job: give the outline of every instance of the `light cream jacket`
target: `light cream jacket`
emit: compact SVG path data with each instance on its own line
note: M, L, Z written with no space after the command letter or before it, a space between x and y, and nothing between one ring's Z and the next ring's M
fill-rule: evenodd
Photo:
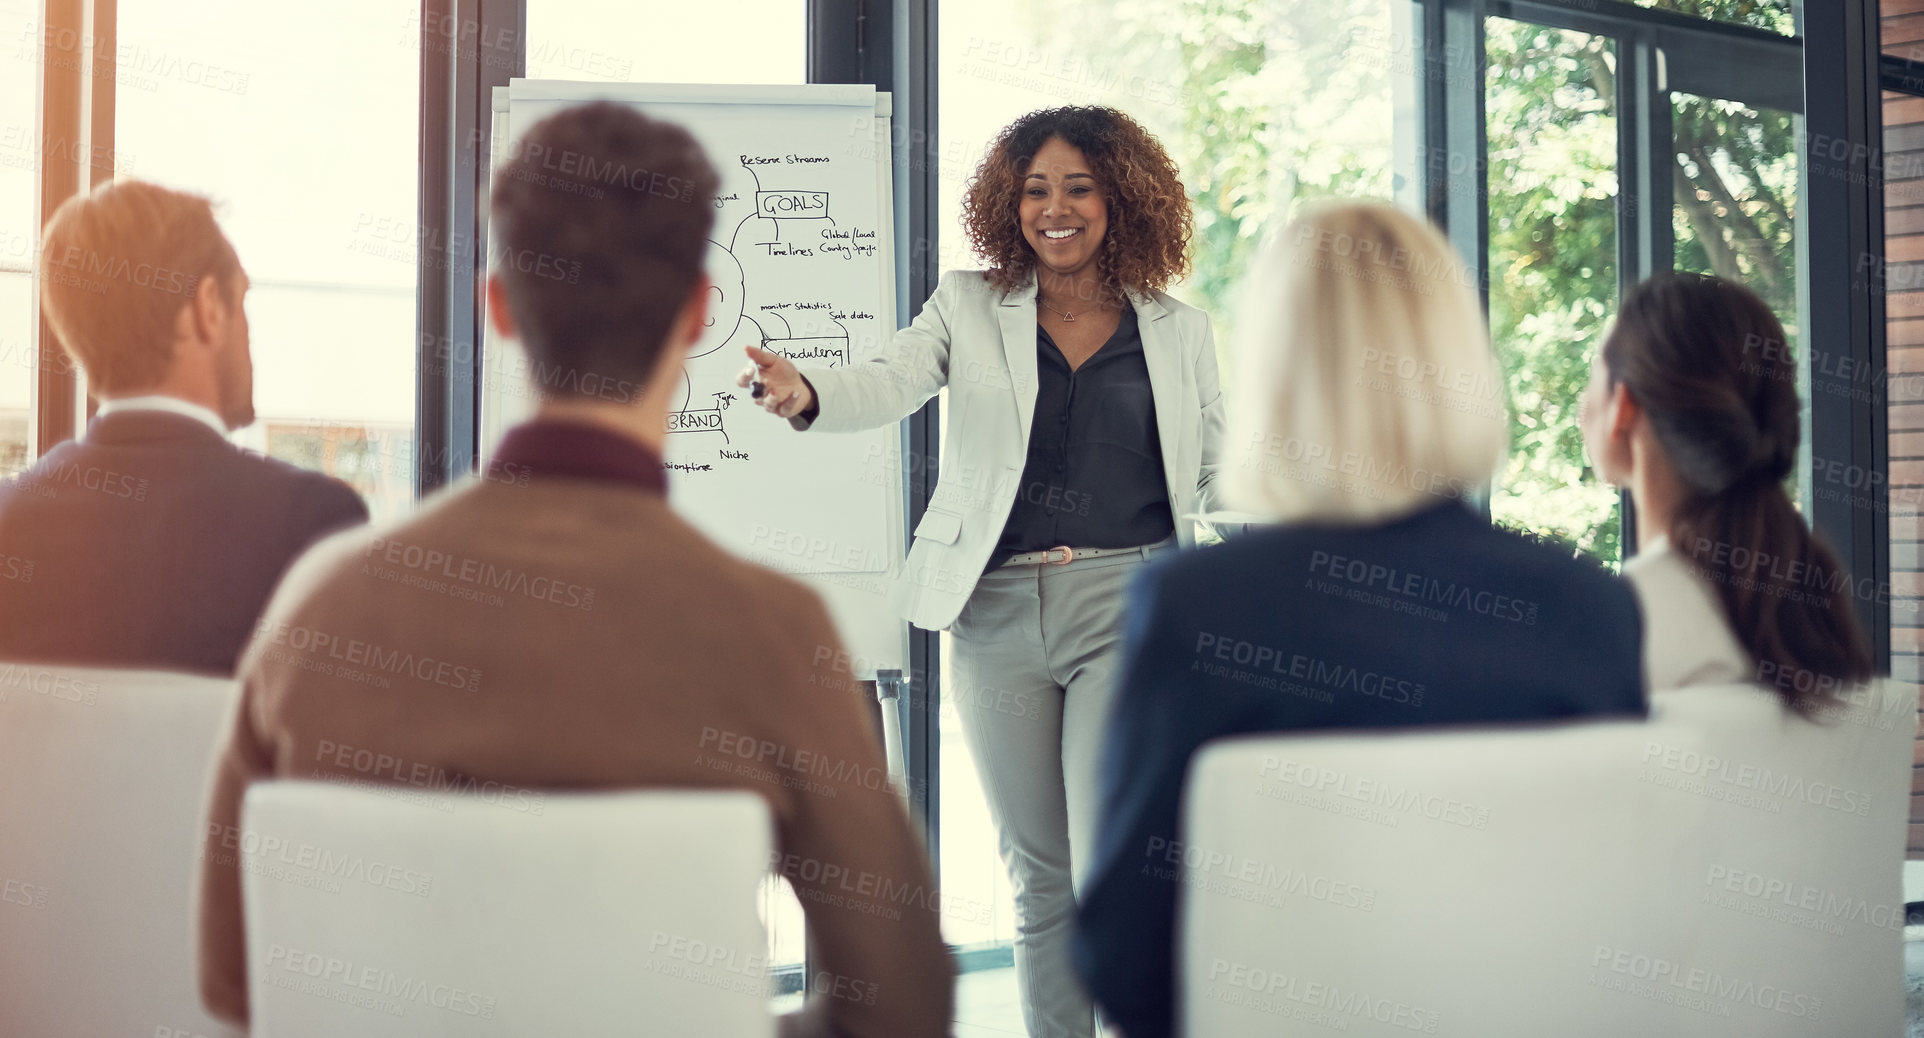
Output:
M1757 681L1756 668L1731 628L1717 593L1672 547L1667 538L1659 538L1623 564L1622 574L1633 586L1643 618L1644 670L1647 690L1653 693L1693 686L1743 684Z
M897 332L882 356L850 367L802 369L815 390L820 414L809 428L822 431L850 431L886 425L907 417L947 386L949 416L937 481L893 596L900 615L921 628L944 629L958 616L1007 522L1025 463L1037 393L1036 280L1010 292L996 289L980 271L953 271L944 276L912 325ZM1225 416L1209 316L1161 292L1133 294L1152 392L1170 503L1181 545L1190 547L1194 533L1184 514L1218 509L1215 493Z

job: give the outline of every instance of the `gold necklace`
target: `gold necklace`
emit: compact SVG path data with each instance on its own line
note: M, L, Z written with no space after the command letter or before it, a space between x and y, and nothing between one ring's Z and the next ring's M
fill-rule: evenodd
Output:
M1037 300L1038 304L1051 311L1058 314L1065 323L1076 321L1076 314L1067 312L1059 309L1043 301L1038 293Z

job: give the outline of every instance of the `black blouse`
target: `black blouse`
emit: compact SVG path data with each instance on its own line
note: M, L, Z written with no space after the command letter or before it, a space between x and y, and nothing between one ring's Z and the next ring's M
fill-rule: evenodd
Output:
M1174 532L1150 381L1135 309L1125 305L1113 336L1075 371L1044 328L1037 326L1038 390L1025 466L1010 517L986 568L995 569L1016 554L1056 547L1119 548L1158 543Z

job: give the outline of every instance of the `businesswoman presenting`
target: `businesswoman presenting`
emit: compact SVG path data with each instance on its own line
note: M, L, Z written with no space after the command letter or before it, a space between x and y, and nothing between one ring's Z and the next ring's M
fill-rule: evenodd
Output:
M921 628L952 630L955 703L996 823L1016 898L1015 962L1027 1027L1032 1038L1080 1038L1093 1032L1092 1006L1070 966L1068 945L1075 904L1071 881L1093 840L1098 751L1112 696L1126 586L1143 563L1192 539L1184 514L1212 508L1223 409L1209 317L1161 291L1184 273L1192 215L1175 167L1158 142L1130 117L1105 107L1066 107L1030 113L1000 132L972 177L963 206L963 224L987 271L948 271L912 325L896 334L882 357L850 367L801 371L779 356L751 346L742 384L763 383L762 406L803 429L851 431L900 421L947 385L951 410L938 483L916 533L895 598L903 616Z

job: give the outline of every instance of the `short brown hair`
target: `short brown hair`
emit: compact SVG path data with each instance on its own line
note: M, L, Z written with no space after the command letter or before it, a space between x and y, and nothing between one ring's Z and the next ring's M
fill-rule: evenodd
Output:
M1018 213L1026 174L1036 154L1049 139L1058 137L1084 153L1108 204L1108 228L1099 261L1104 285L1112 290L1159 291L1188 272L1186 250L1193 228L1192 210L1176 166L1156 138L1128 115L1106 106L1067 106L1033 112L1016 120L997 135L969 181L962 206L962 222L975 252L989 264L988 280L999 288L1012 289L1027 280L1037 258L1021 231Z
M694 138L681 126L648 117L629 105L603 101L569 108L538 122L517 142L512 159L496 174L491 200L493 265L533 367L531 375L543 393L628 400L653 371L676 314L702 275L720 179ZM624 387L611 398L606 387Z
M238 256L216 222L209 198L127 179L103 185L89 194L72 196L60 206L46 227L40 258L41 302L64 348L83 366L94 391L123 392L150 387L163 379L172 360L173 327L182 307L189 305L202 277L214 276L225 297L232 299L232 279L239 269Z

